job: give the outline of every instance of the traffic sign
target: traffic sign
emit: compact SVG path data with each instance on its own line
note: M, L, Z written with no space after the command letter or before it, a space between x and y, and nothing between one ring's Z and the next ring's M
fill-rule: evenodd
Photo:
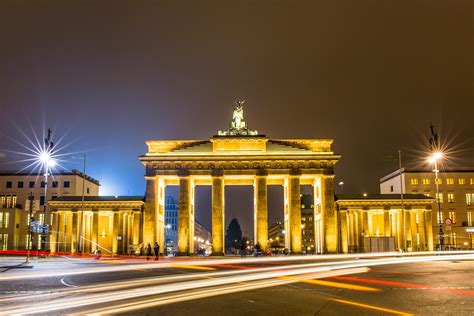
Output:
M451 226L453 222L452 219L448 218L447 217L444 221L445 225L447 226Z

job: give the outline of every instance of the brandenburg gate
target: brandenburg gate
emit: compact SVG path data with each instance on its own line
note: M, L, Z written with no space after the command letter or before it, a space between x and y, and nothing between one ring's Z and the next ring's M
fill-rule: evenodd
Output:
M201 185L212 185L212 242L214 255L222 255L224 251L224 240L225 225L224 216L225 202L224 198L225 186L236 185L250 185L254 187L254 241L266 249L268 245L268 220L267 189L268 185L282 185L284 189L284 212L285 246L293 253L300 253L302 243L300 185L312 185L314 190L315 236L317 251L321 253L336 253L338 249L338 228L334 197L334 166L341 157L331 150L332 139L270 139L256 131L249 130L243 116L243 103L238 101L228 130L219 132L208 140L152 140L146 141L148 152L139 158L146 168L146 187L143 234L144 244L156 242L164 246L165 236L164 220L165 210L165 188L169 185L179 185L178 232L178 245L179 255L192 255L194 246L195 187Z

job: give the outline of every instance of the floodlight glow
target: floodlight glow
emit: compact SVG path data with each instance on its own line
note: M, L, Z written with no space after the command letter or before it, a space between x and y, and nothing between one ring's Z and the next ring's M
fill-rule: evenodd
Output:
M437 160L442 158L443 157L443 153L439 151L438 151L433 154L433 158Z
M46 151L45 151L40 154L39 159L42 163L49 164L49 162L51 158L50 154Z

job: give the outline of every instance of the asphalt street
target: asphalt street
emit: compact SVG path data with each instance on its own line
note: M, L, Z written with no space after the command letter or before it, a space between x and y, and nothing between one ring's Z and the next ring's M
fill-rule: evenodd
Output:
M340 315L348 314L367 315L412 315L474 315L474 267L473 254L460 256L453 255L404 257L392 256L382 257L326 256L243 258L167 258L158 262L135 259L104 258L100 260L88 258L50 258L34 260L28 265L20 265L21 259L0 258L0 314L35 314L52 315L96 313L100 314L195 315Z

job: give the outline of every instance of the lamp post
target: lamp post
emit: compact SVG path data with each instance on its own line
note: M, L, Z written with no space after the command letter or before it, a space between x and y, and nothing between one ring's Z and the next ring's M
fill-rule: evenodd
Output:
M434 168L433 171L435 175L436 198L437 209L438 213L439 233L439 240L440 250L443 250L444 246L444 235L442 227L442 219L441 206L439 196L439 192L438 175L439 171L438 166L438 160L439 160L443 157L443 153L439 151L435 151L428 159L430 163L434 164Z
M341 194L345 193L344 192L344 183L345 182L341 181L337 184L341 187Z

